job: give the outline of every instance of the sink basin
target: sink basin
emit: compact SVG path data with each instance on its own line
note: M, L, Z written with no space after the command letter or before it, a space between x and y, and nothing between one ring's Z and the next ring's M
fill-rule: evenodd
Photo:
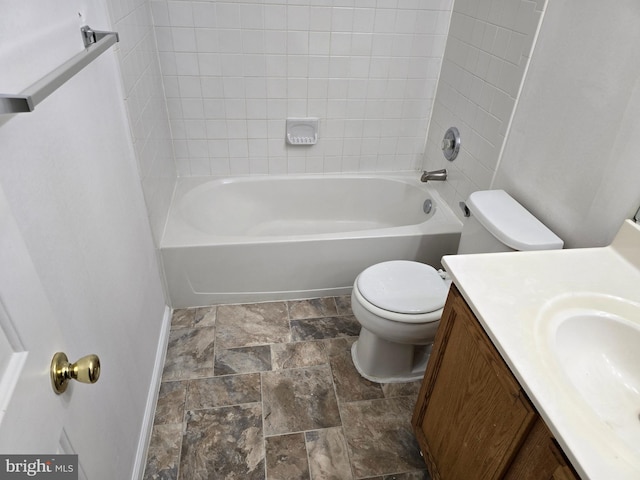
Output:
M539 318L538 345L547 357L545 361L550 370L549 375L563 388L568 384L572 388L568 392L573 407L582 410L582 419L599 430L600 440L614 441L626 447L627 453L636 458L640 453L640 305L618 297L588 293L578 293L557 297L546 305Z

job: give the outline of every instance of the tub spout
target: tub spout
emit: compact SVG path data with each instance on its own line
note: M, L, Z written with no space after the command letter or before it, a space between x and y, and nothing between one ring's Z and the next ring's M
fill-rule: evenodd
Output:
M428 171L424 171L421 177L421 182L426 182L430 180L435 181L445 181L447 178L447 172L445 168L440 170Z

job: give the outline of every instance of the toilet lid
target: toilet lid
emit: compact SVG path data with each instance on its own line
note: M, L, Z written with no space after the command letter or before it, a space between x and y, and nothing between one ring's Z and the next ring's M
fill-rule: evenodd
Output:
M384 310L398 313L411 314L420 314L429 313L443 308L445 303L448 290L448 286L433 267L421 263L410 261L390 261L374 265L366 269L358 276L357 283L358 290L365 299L372 304Z

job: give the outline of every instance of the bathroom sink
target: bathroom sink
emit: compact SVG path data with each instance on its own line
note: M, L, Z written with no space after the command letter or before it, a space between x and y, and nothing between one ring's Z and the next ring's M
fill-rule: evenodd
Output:
M588 293L576 293L557 297L547 304L539 316L538 345L546 356L544 364L549 368L549 377L561 387L572 407L579 410L582 418L592 429L597 427L599 440L616 443L618 452L626 451L627 455L637 459L640 454L640 305L618 297Z

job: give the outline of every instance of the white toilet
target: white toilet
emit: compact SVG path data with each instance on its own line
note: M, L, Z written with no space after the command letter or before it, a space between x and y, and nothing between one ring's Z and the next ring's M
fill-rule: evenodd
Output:
M355 367L363 377L375 382L384 383L408 382L422 378L451 282L445 273L425 264L413 261L390 261L373 265L361 272L355 280L351 299L353 312L362 327L359 338L352 346L352 357ZM472 215L465 220L457 254L558 249L563 248L563 241L559 238L503 190L473 192L466 203Z

